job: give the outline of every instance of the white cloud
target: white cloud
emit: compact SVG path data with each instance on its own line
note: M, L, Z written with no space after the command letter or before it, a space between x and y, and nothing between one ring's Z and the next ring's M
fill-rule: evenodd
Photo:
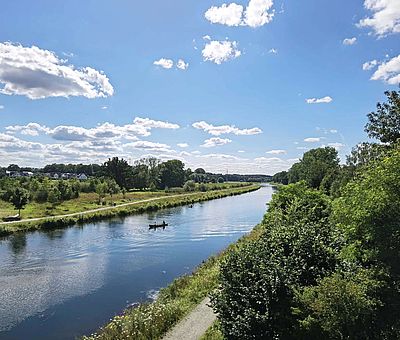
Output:
M285 154L288 152L285 150L272 150L265 152L268 154L280 155Z
M238 26L242 23L243 6L239 5L235 3L228 4L224 4L220 7L214 6L208 9L205 13L205 18L212 23L216 23L225 25L230 26Z
M239 150L236 152L241 153L245 153L245 151L243 150Z
M373 60L371 61L365 62L362 67L364 71L373 69L375 67L378 65L378 61L377 60Z
M330 129L329 132L333 134L339 133L338 132L338 130L336 129Z
M90 67L76 68L72 65L67 65L67 60L59 59L55 53L35 46L27 47L6 42L7 43L0 43L0 84L4 84L2 88L0 86L0 93L8 95L23 95L31 99L41 99L49 97L59 97L82 96L87 98L106 97L113 95L114 90L107 77L102 71L98 71Z
M364 0L364 6L367 10L372 12L372 16L366 18L360 21L358 24L359 27L371 28L377 36L382 37L392 33L400 33L400 2L397 0Z
M101 109L104 110L108 109L108 106L102 106Z
M341 149L345 146L344 144L337 142L333 142L335 143L328 143L328 146L331 147L332 147L339 151Z
M274 48L271 48L268 52L268 53L273 54L278 54L278 50Z
M99 125L93 128L86 128L78 126L58 126L53 129L37 123L31 123L24 125L6 126L6 131L13 133L19 132L26 135L36 136L42 133L50 136L54 139L61 141L79 141L117 139L125 138L131 140L136 140L138 136L148 136L152 133L150 131L155 128L162 129L178 129L179 125L161 121L152 120L148 118L144 118L136 117L132 124L121 125L121 126L106 122Z
M387 62L384 62L381 64L379 66L373 75L372 74L371 80L381 80L387 83L392 85L396 85L400 83L400 55L398 56L393 58Z
M6 107L4 105L0 105L0 110L4 109Z
M154 65L159 66L165 69L171 69L173 67L174 63L171 59L162 58L153 62Z
M189 144L185 143L178 143L177 146L181 148L185 148L189 147Z
M214 6L208 9L205 14L205 18L212 23L215 23L230 26L249 26L254 28L262 26L272 21L274 15L274 11L270 11L273 5L273 0L250 0L245 10L242 5L235 4L237 3L224 4L219 7Z
M128 143L123 146L128 147L132 147L136 149L147 150L147 151L166 152L171 152L170 146L166 144L159 143L147 141L135 141L137 142Z
M330 96L326 96L322 98L312 98L306 99L306 102L309 104L314 104L325 103L329 103L333 101L333 100Z
M201 147L209 148L219 146L225 145L232 142L232 140L225 138L216 137L212 137L212 138L205 140Z
M353 45L357 42L357 38L355 37L351 38L347 38L343 40L343 45Z
M219 65L220 64L229 60L237 58L241 55L241 51L238 49L238 45L236 41L209 41L205 46L202 51L203 61L211 61Z
M306 138L305 137L304 142L310 143L314 143L322 141L321 140L321 138L319 137L308 137L310 138Z
M184 59L179 59L176 65L177 68L182 70L186 70L189 66L190 65L183 60Z
M274 11L269 11L273 5L273 0L250 0L248 5L244 14L244 24L254 28L257 27L262 26L272 21L274 15Z
M262 133L262 131L260 128L256 127L248 129L240 129L233 125L227 125L215 126L204 121L199 121L201 122L196 122L191 125L196 129L200 129L212 135L217 136L224 134L229 134L231 133L237 135L254 135Z
M206 35L204 36L203 37L204 40L209 40L210 42L211 38L209 35Z

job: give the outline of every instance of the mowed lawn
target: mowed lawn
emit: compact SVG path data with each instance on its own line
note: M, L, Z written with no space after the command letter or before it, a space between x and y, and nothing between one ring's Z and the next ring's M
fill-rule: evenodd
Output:
M141 192L132 192L126 193L124 198L122 194L113 195L113 199L108 195L103 199L104 205L98 205L99 199L97 193L81 193L79 198L62 202L53 206L51 203L42 203L30 202L21 212L21 217L25 219L37 217L53 216L85 211L107 206L112 206L112 202L119 204L132 202L151 198L162 197L174 194L172 193L166 193L163 191L147 192ZM0 200L0 219L7 216L15 215L17 212L11 203Z

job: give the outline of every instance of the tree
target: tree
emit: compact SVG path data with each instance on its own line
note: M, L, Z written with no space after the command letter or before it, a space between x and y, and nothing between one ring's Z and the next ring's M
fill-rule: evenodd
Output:
M17 210L20 217L21 208L22 209L28 204L29 198L29 192L26 190L18 187L14 189L10 198L10 201Z
M378 103L376 112L372 112L368 114L368 118L369 122L365 125L365 130L370 138L375 138L384 143L394 144L400 137L400 91L386 91L387 101L386 103Z
M206 171L202 168L198 168L196 169L195 169L194 173L199 174L204 174L202 175L206 174Z
M107 183L103 182L101 182L96 185L96 193L98 194L99 200L99 204L101 204L107 192L108 188Z
M315 188L319 188L323 179L326 175L339 168L339 160L337 151L331 147L327 147L323 148L313 149L305 153L299 163L293 165L289 172L289 183L300 180L305 180L310 187Z
M276 183L287 184L288 184L289 180L288 179L288 172L284 171L277 173L273 176L272 181Z
M162 189L174 187L183 187L185 177L184 164L181 160L170 160L161 164L161 169L160 176L161 182L160 184Z
M357 167L365 165L372 161L375 161L381 158L386 154L384 153L390 149L387 145L372 143L364 142L359 144L352 148L350 155L347 156L347 164L350 166Z
M139 162L133 167L132 171L133 177L133 184L134 188L142 190L148 188L149 186L149 173L147 165Z
M48 196L48 201L52 204L52 208L54 208L56 204L60 202L62 200L61 198L61 194L58 188L56 187L54 187L50 189Z
M184 191L191 192L191 191L195 191L196 187L196 185L194 181L192 180L190 180L186 182L183 187Z
M112 204L113 204L113 196L114 194L118 194L120 192L120 188L117 183L113 180L111 180L107 182L107 190L110 195Z
M129 179L130 173L131 175L131 168L129 164L124 159L120 159L117 157L113 157L113 158L104 163L103 166L107 175L115 180L117 184L121 187L128 187Z

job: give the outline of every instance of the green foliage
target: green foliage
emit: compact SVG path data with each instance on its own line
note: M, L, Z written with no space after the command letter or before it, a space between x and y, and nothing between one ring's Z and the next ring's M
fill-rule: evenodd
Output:
M29 200L29 192L26 190L18 187L13 190L13 191L9 199L15 208L19 211L19 215L20 215L20 211L25 207Z
M296 298L300 308L296 309L305 317L300 320L302 338L307 339L320 339L324 337L328 339L378 339L381 335L379 330L375 322L378 311L381 306L381 302L378 298L378 293L384 284L379 278L376 271L359 268L353 268L353 271L337 272L320 280L319 285L307 287L299 293Z
M274 183L280 183L285 185L289 183L288 172L286 171L276 173L273 177L272 180Z
M372 112L368 114L368 118L369 122L365 125L365 130L370 138L375 138L384 143L394 144L400 137L400 91L386 91L387 101L386 103L378 103L376 112Z
M118 157L113 157L113 158L104 163L103 167L106 174L115 180L117 184L121 187L126 187L126 188L130 187L131 177L132 176L131 172L131 168L127 162L127 161L123 159L119 159Z
M187 192L195 191L196 187L196 183L194 181L190 180L186 182L183 187L183 190Z
M230 339L254 339L295 338L298 322L293 314L295 290L305 286L315 284L317 280L334 271L337 263L336 254L340 244L337 234L328 221L330 206L329 199L320 192L307 188L305 182L283 187L274 195L263 223L263 233L259 239L229 254L221 265L220 276L220 289L213 297L213 304L218 316L224 336Z
M185 178L184 163L179 160L170 160L161 164L160 175L160 184L162 189L169 187L182 187L184 183Z

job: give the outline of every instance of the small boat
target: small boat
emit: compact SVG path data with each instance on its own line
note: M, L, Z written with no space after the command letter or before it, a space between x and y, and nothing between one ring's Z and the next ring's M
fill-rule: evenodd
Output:
M193 208L193 204L191 204L190 203L189 208Z
M149 224L149 229L154 229L161 228L165 229L166 226L168 226L168 222L167 224L164 220L161 224L156 224L158 223L153 224Z
M22 220L21 219L19 214L17 214L13 216L8 216L3 218L2 220L5 222L9 222Z

